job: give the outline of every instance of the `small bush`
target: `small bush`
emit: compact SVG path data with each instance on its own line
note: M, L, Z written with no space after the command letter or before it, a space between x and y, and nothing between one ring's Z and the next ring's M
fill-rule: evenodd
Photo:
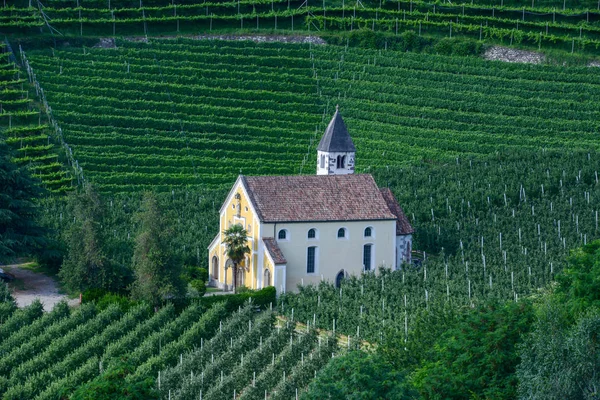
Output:
M434 52L438 54L445 55L467 56L474 55L478 55L482 52L482 47L481 43L474 40L461 38L443 38L436 43L433 48Z
M196 293L193 294L197 297L203 297L206 292L206 285L204 281L200 279L194 279L196 280L192 280L189 284L193 289Z
M96 301L97 309L99 310L103 310L107 308L113 304L117 304L123 312L127 311L133 306L139 303L129 299L128 297L119 295L118 294L108 293Z
M95 289L89 289L83 292L82 295L82 303L93 302L97 301L108 293L106 290L97 288Z

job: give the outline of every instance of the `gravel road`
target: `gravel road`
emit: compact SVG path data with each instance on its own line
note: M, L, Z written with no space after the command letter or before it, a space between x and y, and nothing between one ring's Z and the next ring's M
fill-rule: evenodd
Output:
M68 299L66 295L60 294L57 282L52 278L43 274L34 272L27 269L21 268L17 265L2 266L2 268L14 275L17 279L21 279L23 283L23 290L13 289L13 295L16 300L19 307L24 307L30 304L38 297L43 304L46 311L50 311L57 303L64 299L68 300L69 305L77 305L80 299Z

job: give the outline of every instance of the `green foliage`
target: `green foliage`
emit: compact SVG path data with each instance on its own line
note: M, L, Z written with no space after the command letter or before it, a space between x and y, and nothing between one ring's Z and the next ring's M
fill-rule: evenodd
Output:
M124 313L139 303L130 299L126 296L112 293L108 293L103 296L97 300L96 305L98 310L103 310L107 308L113 304L117 304Z
M445 332L454 326L461 315L461 310L449 303L433 304L429 307L418 309L412 319L408 340L403 334L399 334L398 326L393 326L389 328L376 350L377 355L382 358L396 370L407 371L412 371L438 356L438 351L435 346Z
M9 288L7 283L0 282L0 321L4 321L8 317L16 310L16 301L12 295Z
M250 300L254 306L264 308L270 308L271 305L276 305L276 289L273 287L268 287L257 291L251 290L241 293L230 295L217 295L204 297L200 299L200 303L206 307L210 307L214 304L224 302L226 303L226 308L230 313L241 307Z
M438 54L460 56L468 56L479 55L482 51L482 43L472 40L461 38L442 38L433 47L433 51Z
M107 256L106 252L107 246L106 232L102 228L105 210L102 200L90 184L82 190L71 194L69 200L73 222L65 231L65 240L67 247L67 253L60 271L59 276L68 291L73 292L81 292L91 289L101 289L109 291L116 291L121 287L122 281L127 279L127 274L121 266Z
M490 303L465 313L455 326L443 333L435 344L431 359L416 371L414 379L416 386L423 397L429 399L460 399L479 398L512 399L516 397L517 382L515 371L520 360L517 347L521 342L523 337L531 328L534 316L533 308L530 302L522 301L516 303Z
M206 286L205 281L204 281L200 279L195 279L188 283L195 291L195 295L198 297L203 297L206 292Z
M416 394L410 387L405 376L396 370L376 355L359 350L355 350L331 359L310 384L306 393L302 395L301 400L319 400L323 399L342 400L374 400L395 399L400 400L416 398Z
M206 268L199 267L195 266L188 266L183 267L183 271L182 277L185 281L190 282L194 280L200 280L204 282L208 281L208 272Z
M600 240L596 240L574 251L568 259L568 266L557 277L558 285L556 288L556 295L560 300L569 304L571 314L575 316L579 313L591 307L600 308Z
M598 397L600 383L600 241L596 240L572 252L568 259L568 265L556 278L558 284L550 291L543 294L539 300L538 318L530 335L527 335L520 349L522 361L517 371L519 382L519 397L525 399L543 398L548 399L594 399Z
M563 304L551 301L542 306L533 330L520 347L522 361L517 370L517 375L519 382L519 399L537 399L541 398L550 400L569 399L597 399L600 385L600 310L594 307L579 316L573 325L572 316Z
M32 323L43 315L43 304L36 298L28 307L14 311L8 319L4 320L2 324L0 324L0 337L7 337Z
M40 227L36 221L38 211L36 200L42 196L43 192L36 180L32 178L26 169L15 164L12 158L12 153L2 137L0 137L0 262L4 262L13 257L33 254L46 243L45 230Z
M116 364L96 378L78 388L69 399L76 400L136 400L160 399L155 389L155 379L151 377L146 377L134 380L125 379L135 371L135 367L127 361L126 356Z
M84 303L93 302L98 300L108 293L106 290L97 288L95 289L89 289L83 292L82 295L82 302Z
M131 290L132 298L138 300L144 300L151 304L157 305L163 302L168 297L180 297L183 289L181 278L181 261L171 249L172 229L160 208L155 194L148 192L144 196L140 212L136 215L136 219L139 224L139 229L136 239L132 263L136 279L132 285Z

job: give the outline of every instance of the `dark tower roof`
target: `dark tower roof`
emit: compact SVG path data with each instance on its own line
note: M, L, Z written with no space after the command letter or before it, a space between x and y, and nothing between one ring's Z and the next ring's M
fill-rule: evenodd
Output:
M339 111L339 106L336 106L336 111L325 132L317 148L318 151L333 152L355 152L356 150L348 131Z

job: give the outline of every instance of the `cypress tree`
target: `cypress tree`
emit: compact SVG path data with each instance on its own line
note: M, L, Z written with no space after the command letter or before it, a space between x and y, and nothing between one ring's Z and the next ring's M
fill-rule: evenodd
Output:
M72 211L73 220L65 233L65 240L67 247L67 253L60 271L59 275L67 290L74 292L80 292L90 289L102 289L115 292L121 288L121 274L118 265L109 258L106 253L106 242L103 230L104 208L100 197L91 186L87 185L81 192L72 194L69 200L69 205Z
M135 280L131 288L131 294L134 299L147 301L154 305L160 304L165 298L182 296L183 292L183 284L180 276L182 271L182 262L171 249L171 239L173 235L173 230L169 225L167 218L162 213L155 194L149 192L144 194L140 211L134 218L140 229L136 237L132 264L135 276Z
M35 201L43 195L43 189L38 185L38 181L31 177L26 168L14 163L11 150L2 138L0 138L0 262L5 262L14 257L30 255L45 244L45 231L36 221L38 209Z

